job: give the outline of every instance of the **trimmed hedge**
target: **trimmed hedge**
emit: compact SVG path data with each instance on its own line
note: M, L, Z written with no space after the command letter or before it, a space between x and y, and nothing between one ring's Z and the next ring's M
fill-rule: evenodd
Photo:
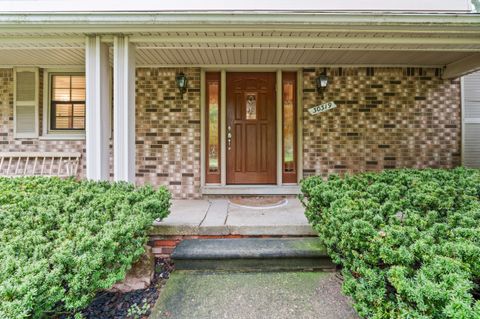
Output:
M364 318L378 319L389 318L464 318L479 319L480 312L480 171L459 168L452 170L396 170L377 173L367 173L341 178L334 176L325 181L318 177L307 178L302 184L302 200L306 206L306 214L326 246L333 261L341 266L344 279L343 292L353 297L357 312Z
M164 187L156 190L150 187L135 188L132 184L85 181L77 181L70 179L36 177L26 178L0 178L0 318L50 318L59 313L74 313L89 304L97 291L111 287L115 283L123 279L131 266L143 253L149 229L155 219L162 218L168 214L170 203L170 195Z

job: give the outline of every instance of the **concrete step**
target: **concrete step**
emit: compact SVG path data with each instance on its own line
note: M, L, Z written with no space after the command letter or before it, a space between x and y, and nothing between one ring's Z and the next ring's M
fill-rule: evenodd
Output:
M268 209L258 209L246 208L233 205L226 199L196 200L173 200L170 215L163 220L154 223L154 227L150 234L154 236L188 236L221 235L264 236L317 236L304 214L304 208L299 200L295 198L289 198L285 206Z
M171 256L176 268L180 270L227 270L252 271L257 270L266 271L288 271L333 269L335 267L328 256L325 249L320 243L318 238L246 238L242 239L206 239L184 240L176 247Z

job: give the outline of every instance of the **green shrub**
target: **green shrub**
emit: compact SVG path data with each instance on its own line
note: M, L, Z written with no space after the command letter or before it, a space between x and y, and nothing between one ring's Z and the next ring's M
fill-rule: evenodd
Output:
M54 314L63 312L73 313L87 305L99 290L108 288L123 278L130 267L143 254L148 231L154 220L164 218L168 213L170 202L170 196L167 190L163 188L156 190L150 187L135 188L132 184L102 182L66 180L55 178L31 177L27 178L0 178L0 318L16 319L27 318L51 318Z
M302 184L302 199L306 207L307 217L319 234L334 262L341 265L344 279L343 290L346 294L352 296L357 310L362 317L374 319L393 318L450 318L479 319L480 313L480 171L460 168L452 170L396 170L377 173L367 173L341 178L334 176L325 181L318 177L306 179Z

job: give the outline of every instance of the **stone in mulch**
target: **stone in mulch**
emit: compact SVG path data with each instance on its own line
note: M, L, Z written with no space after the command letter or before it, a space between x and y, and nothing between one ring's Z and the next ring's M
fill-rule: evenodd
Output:
M98 293L92 302L82 313L85 319L125 319L134 318L128 316L128 310L136 304L140 308L144 307L145 301L148 305L148 308L152 309L159 295L161 289L165 284L174 268L172 263L168 260L157 258L155 261L155 274L150 286L147 288L124 293L120 292L116 292L106 291ZM150 310L147 310L143 318L147 318L150 314ZM67 317L59 317L61 319Z
M114 292L118 292L125 293L142 289L147 289L151 284L155 274L155 258L152 252L152 248L149 246L145 246L146 251L127 273L126 277L122 281L117 283L110 289L107 291Z

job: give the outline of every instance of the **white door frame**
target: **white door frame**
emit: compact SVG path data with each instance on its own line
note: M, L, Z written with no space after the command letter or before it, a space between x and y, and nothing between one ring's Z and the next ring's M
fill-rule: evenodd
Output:
M201 179L202 193L207 194L234 193L240 194L260 194L265 192L275 194L289 194L298 193L298 184L287 184L282 182L282 161L283 155L282 149L283 139L282 92L282 72L297 72L297 166L297 183L303 178L303 69L281 68L267 68L259 66L244 66L246 67L212 68L201 68L200 100L201 114L200 118L201 122ZM226 77L227 72L276 72L276 129L277 151L277 185L227 185L226 180ZM205 72L220 72L221 76L221 81L220 85L221 91L220 97L221 103L220 113L221 113L220 123L221 171L221 184L206 184L205 180L206 160L205 145L206 141L205 130L207 120L205 117L205 96L206 92L205 81Z

